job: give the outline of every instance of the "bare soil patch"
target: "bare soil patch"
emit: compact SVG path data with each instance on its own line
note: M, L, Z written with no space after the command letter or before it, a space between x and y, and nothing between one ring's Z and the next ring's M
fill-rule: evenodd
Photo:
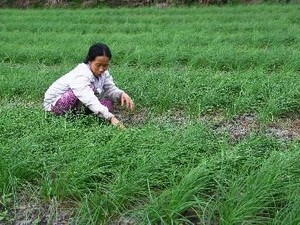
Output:
M300 118L293 118L289 116L276 119L271 123L266 125L262 125L259 121L258 116L254 113L250 112L235 116L235 117L229 120L224 118L222 115L217 113L213 115L209 115L201 117L200 121L206 124L210 127L217 133L226 133L230 136L231 141L235 143L251 134L256 134L260 133L272 137L276 138L282 141L289 141L296 140L300 138Z
M270 135L279 138L279 139L284 141L291 140L296 140L300 139L300 115L296 115L295 114L291 115L288 115L284 117L277 119L267 127L266 131L267 135Z
M263 134L284 141L291 141L300 139L300 115L287 115L284 117L278 118L268 124L263 124L260 122L257 114L253 112L249 112L238 115L230 119L226 119L222 113L216 112L201 116L197 119L189 116L182 110L178 109L167 110L164 114L154 117L148 109L144 108L138 111L129 111L120 107L115 109L114 113L125 125L134 126L141 126L150 120L159 123L168 123L181 126L191 123L195 123L199 122L204 124L218 134L228 134L232 142L235 143L248 136L251 134Z
M131 111L126 109L119 106L118 106L116 107L115 107L112 113L121 121L126 125L133 126L138 126L142 125L148 121L150 117L150 111L144 108L139 110L135 110Z
M0 225L34 225L32 224L46 225L50 224L55 225L63 225L72 224L74 214L74 210L72 204L67 202L60 203L54 198L48 201L43 201L34 195L30 196L26 193L20 192L22 193L17 194L15 198L5 206L0 204L0 212L6 212L3 218L0 222Z

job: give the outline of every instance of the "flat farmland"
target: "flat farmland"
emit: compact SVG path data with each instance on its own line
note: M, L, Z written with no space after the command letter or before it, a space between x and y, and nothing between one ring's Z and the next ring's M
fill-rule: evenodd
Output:
M299 210L300 206L300 114L300 23L299 4L244 5L189 7L94 8L89 9L54 8L40 9L0 9L0 224L191 224L278 224L291 225L300 224ZM55 117L44 112L42 105L44 94L51 83L83 61L90 46L98 41L108 44L113 55L110 65L110 71L117 85L132 96L137 108L132 112L118 106L115 112L126 126L127 130L119 130L93 116L84 115Z

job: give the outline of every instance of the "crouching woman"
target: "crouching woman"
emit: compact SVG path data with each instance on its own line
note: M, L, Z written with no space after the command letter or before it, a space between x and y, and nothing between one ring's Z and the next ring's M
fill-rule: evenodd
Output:
M134 109L134 103L130 96L116 86L108 70L109 65L112 55L108 46L102 43L98 43L91 46L89 50L85 61L77 66L72 70L55 81L47 90L44 97L44 106L45 110L51 112L55 115L62 115L69 111L76 112L80 107L78 106L82 105L92 112L94 114L105 119L115 126L124 127L120 121L119 121L112 112L114 103L119 102L122 106L124 105L130 109Z

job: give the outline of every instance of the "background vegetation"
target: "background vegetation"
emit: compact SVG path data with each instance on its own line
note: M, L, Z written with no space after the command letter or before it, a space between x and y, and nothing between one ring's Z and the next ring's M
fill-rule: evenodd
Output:
M173 7L162 9L156 7L138 8L48 9L0 9L0 179L0 223L10 224L19 220L53 223L62 217L62 211L68 214L63 218L74 224L115 224L119 221L137 224L299 224L300 172L299 142L297 138L283 139L267 132L271 124L278 125L282 118L287 118L290 125L298 128L300 99L299 85L300 57L300 23L299 5L256 5L193 7ZM132 120L125 121L128 129L122 132L91 116L82 115L75 118L70 116L54 117L44 113L42 106L43 94L51 83L83 60L90 45L99 41L107 43L113 52L111 71L117 84L133 96L138 110L132 113L120 111ZM231 134L242 115L252 115L253 129L233 140Z
M183 5L187 6L194 5L213 5L236 4L242 4L265 3L300 3L300 0L2 0L0 3L0 7L15 7L19 8L38 7L97 7L102 6L117 7L124 6L128 7L151 6L155 6L160 8L164 8L170 6L178 6Z

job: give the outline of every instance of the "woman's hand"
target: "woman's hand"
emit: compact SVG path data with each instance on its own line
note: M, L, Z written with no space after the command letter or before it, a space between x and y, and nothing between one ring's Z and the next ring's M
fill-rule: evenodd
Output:
M127 93L123 92L121 95L121 106L125 105L126 107L132 109L130 110L134 109L134 105L133 101L129 95Z
M118 127L122 129L125 129L125 127L116 117L112 117L110 121L112 125Z

